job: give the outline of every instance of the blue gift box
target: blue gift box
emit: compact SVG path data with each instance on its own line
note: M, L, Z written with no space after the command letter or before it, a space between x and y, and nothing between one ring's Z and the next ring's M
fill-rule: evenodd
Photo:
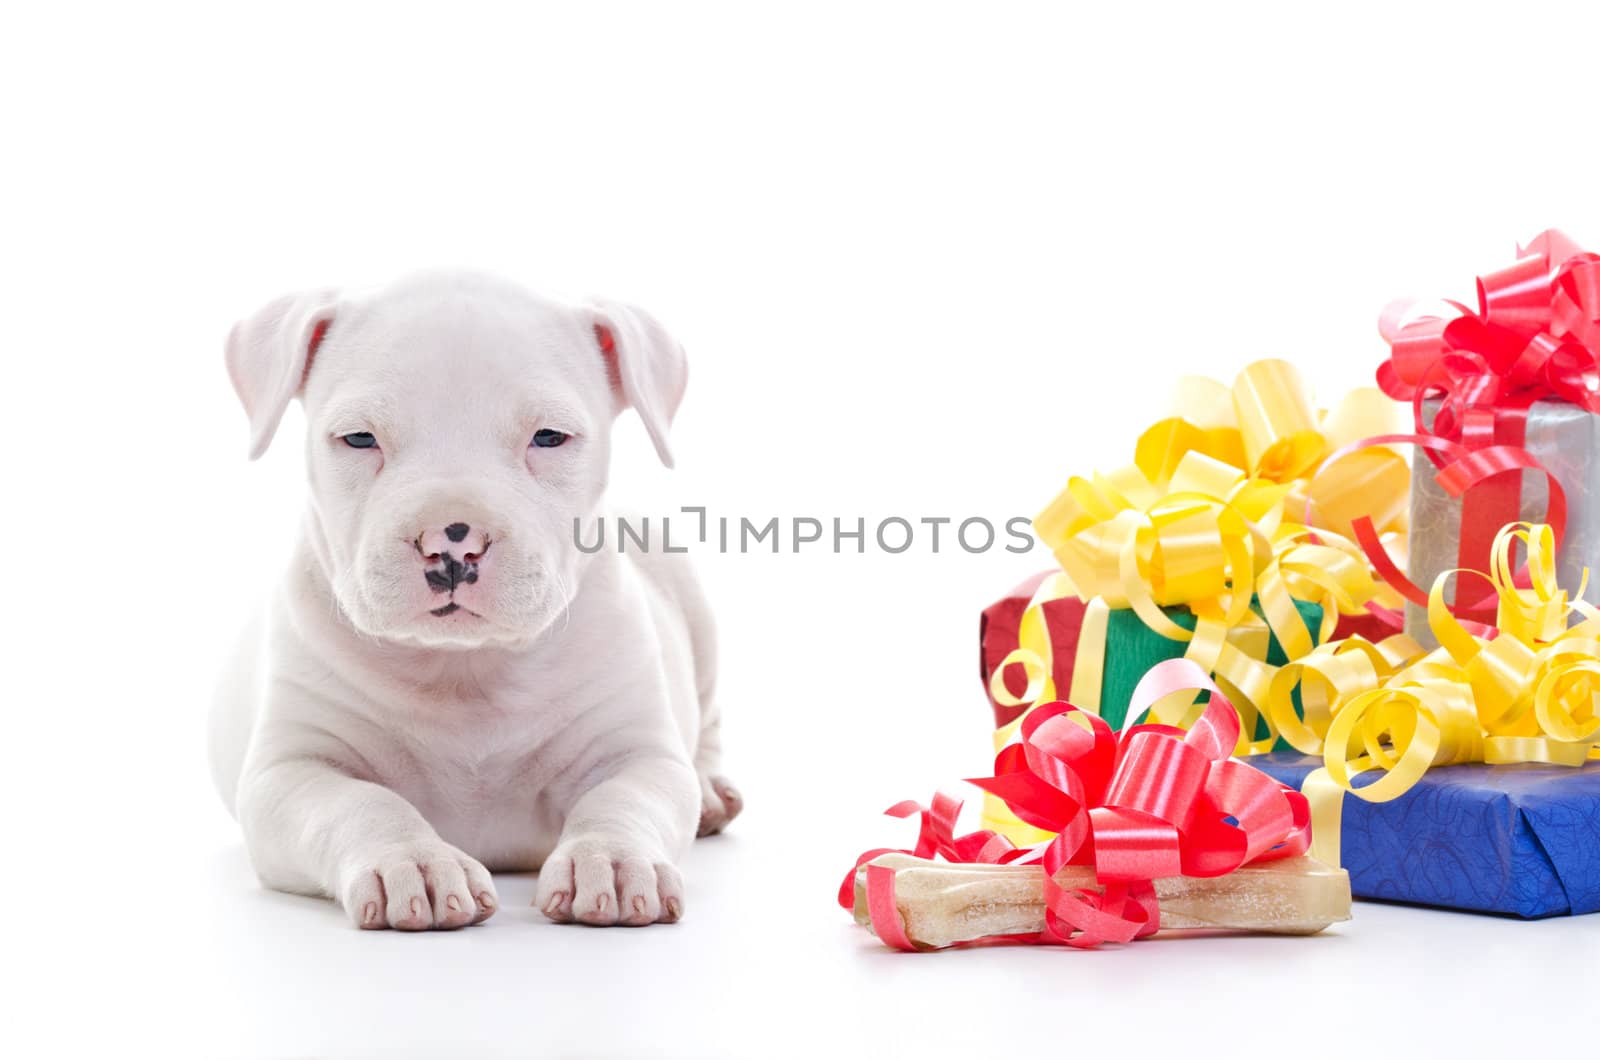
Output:
M1532 764L1495 766L1470 764L1430 768L1412 789L1389 803L1369 803L1347 793L1344 797L1340 856L1356 896L1535 918L1600 911L1600 762L1592 761L1580 768ZM1288 751L1250 757L1247 762L1296 789L1323 760ZM1375 781L1381 774L1376 771L1355 778L1356 788Z

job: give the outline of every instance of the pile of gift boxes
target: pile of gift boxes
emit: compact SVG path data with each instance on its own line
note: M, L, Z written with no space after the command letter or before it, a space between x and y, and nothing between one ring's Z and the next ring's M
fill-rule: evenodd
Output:
M1184 380L1174 414L1147 429L1126 466L1082 470L1033 522L1059 566L1021 584L982 613L982 680L993 710L996 749L1011 743L1028 712L1059 700L1099 715L1117 730L1139 720L1186 728L1206 709L1205 695L1173 694L1138 719L1126 716L1136 682L1159 661L1183 656L1211 675L1240 716L1237 755L1311 800L1317 856L1345 866L1356 896L1531 917L1600 912L1600 585L1600 484L1600 260L1553 231L1520 248L1514 264L1479 277L1478 305L1392 305L1380 319L1390 354L1377 368L1377 388L1349 393L1322 410L1288 362L1252 363L1231 383ZM984 824L1021 845L1047 839L991 794L985 801Z

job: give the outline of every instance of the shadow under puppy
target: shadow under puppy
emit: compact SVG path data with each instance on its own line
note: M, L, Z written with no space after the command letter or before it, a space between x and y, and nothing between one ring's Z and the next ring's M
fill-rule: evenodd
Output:
M540 870L535 902L549 918L603 925L672 922L684 913L682 881L674 865L694 835L717 831L742 809L740 797L721 775L712 616L682 554L578 550L573 525L602 516L614 417L634 407L665 464L672 466L667 430L685 389L687 367L682 348L644 311L611 302L567 304L479 274L427 273L361 294L322 289L281 297L232 329L225 355L232 382L249 418L252 459L263 453L292 397L305 403L309 501L292 563L270 606L249 625L221 681L211 717L211 762L217 789L240 823L255 871L267 887L336 898L361 928L448 929L486 920L498 906L489 870Z

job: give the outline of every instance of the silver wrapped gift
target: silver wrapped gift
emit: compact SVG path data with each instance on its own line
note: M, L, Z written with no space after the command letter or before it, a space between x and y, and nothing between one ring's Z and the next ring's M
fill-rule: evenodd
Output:
M1585 567L1593 568L1585 599L1600 606L1600 484L1600 417L1567 402L1535 402L1529 413L1524 446L1557 477L1566 494L1568 512L1564 542L1558 558L1558 581L1563 589L1576 592ZM1426 591L1441 572L1457 567L1462 501L1450 498L1434 480L1432 462L1419 450L1414 452L1408 573L1411 580ZM1544 476L1524 472L1520 519L1541 522L1546 511L1548 488ZM1429 649L1438 646L1428 627L1426 608L1407 603L1405 630ZM1439 403L1435 400L1425 404L1425 419L1430 423ZM1454 601L1454 581L1447 589L1447 599ZM1480 591L1481 584L1468 589L1469 594Z

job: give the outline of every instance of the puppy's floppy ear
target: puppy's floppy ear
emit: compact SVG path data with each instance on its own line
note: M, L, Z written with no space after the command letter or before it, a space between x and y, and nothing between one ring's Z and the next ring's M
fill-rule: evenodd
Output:
M687 361L683 349L652 316L633 306L597 299L587 305L593 316L594 337L607 366L608 376L620 408L632 406L641 419L663 464L670 468L674 463L668 440L668 429L683 397L687 381Z
M233 326L226 344L226 362L231 382L248 416L250 436L249 458L253 460L264 454L291 399L301 392L316 352L334 318L337 297L334 289L326 288L282 296Z

